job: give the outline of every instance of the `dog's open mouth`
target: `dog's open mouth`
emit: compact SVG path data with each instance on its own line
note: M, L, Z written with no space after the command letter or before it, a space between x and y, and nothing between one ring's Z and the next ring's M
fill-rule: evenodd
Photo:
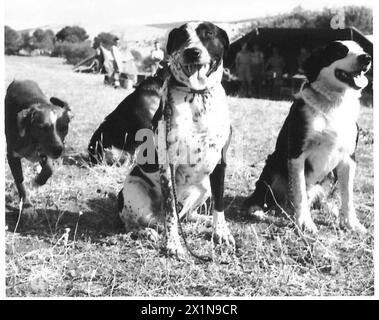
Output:
M189 77L190 77L196 74L198 78L203 78L207 76L210 69L210 65L209 63L203 64L191 63L193 64L188 64L182 65L183 70L186 76Z
M336 69L335 71L335 75L337 79L347 84L351 87L358 90L363 88L367 85L368 81L366 77L365 76L365 72L364 70L360 70L353 72L348 72L344 70L340 69Z

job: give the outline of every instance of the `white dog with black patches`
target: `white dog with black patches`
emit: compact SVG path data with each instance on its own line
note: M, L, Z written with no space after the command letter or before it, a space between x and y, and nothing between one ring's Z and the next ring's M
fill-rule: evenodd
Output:
M119 195L119 205L120 215L125 224L127 230L140 229L149 230L150 235L152 229L164 221L165 229L165 248L168 254L182 259L185 255L178 232L178 219L197 210L211 194L214 200L213 219L213 234L216 241L234 245L234 239L230 232L224 217L224 206L223 201L225 166L225 152L229 142L231 130L224 89L221 85L223 70L223 55L229 44L226 32L208 21L200 23L188 23L171 31L168 38L167 51L170 56L169 64L171 75L164 85L161 104L153 120L153 124L156 129L156 142L157 152L153 164L140 163L135 166L125 180L124 186ZM162 119L166 121L157 123Z
M365 74L371 67L371 57L356 43L352 41L335 41L324 47L314 51L304 64L304 69L308 82L298 94L279 134L274 153L267 158L265 166L261 175L257 182L255 192L244 202L250 214L255 214L259 211L279 204L287 209L293 209L297 224L312 232L317 232L317 228L311 217L309 207L313 200L311 196L315 188L320 187L328 175L334 171L339 183L342 205L340 219L341 224L356 231L365 232L365 227L358 221L353 202L353 183L355 168L355 152L358 139L358 128L356 122L359 115L361 90L367 86L368 82Z

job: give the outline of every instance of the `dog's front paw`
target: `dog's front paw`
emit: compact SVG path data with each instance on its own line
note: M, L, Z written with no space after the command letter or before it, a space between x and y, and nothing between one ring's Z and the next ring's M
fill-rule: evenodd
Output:
M318 228L317 227L310 216L311 215L304 217L300 216L296 218L296 223L299 227L301 229L313 233L311 234L315 234L318 232Z
M166 242L165 248L167 256L176 258L179 260L184 260L185 258L185 252L180 242L179 238L174 238L176 239L167 239Z
M235 242L234 238L229 229L226 225L225 226L217 228L216 227L213 234L213 238L215 242L220 244L225 243L226 245L235 246Z
M228 245L235 246L235 242L234 238L229 229L224 217L224 213L215 211L213 213L214 222L213 231L213 240L217 243L224 243Z

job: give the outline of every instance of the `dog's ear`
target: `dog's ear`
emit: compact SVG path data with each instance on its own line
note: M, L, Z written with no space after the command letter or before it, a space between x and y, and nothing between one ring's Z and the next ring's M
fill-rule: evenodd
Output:
M304 71L304 73L310 83L314 82L317 78L320 71L321 71L322 65L322 54L323 48L318 48L313 51L312 52L308 58L303 62L302 67Z
M226 50L228 50L230 42L229 44L229 38L225 30L222 29L218 27L217 26L220 37L222 43L223 43L225 51Z
M173 53L176 43L177 39L178 41L178 36L179 32L180 32L178 28L176 28L171 31L170 32L168 36L168 42L167 40L166 50L169 55L170 55Z
M24 137L27 125L31 123L32 119L32 116L35 109L33 107L29 107L31 108L24 109L17 113L17 124L18 130L20 137Z
M50 100L51 103L57 106L59 106L63 108L69 105L68 104L68 103L60 99L55 97L51 97Z

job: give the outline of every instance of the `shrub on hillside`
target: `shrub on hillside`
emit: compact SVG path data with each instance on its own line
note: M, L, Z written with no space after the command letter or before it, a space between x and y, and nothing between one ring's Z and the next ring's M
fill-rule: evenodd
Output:
M66 42L57 43L54 50L53 55L65 58L66 62L70 64L76 64L82 60L95 54L95 50L92 47L89 41L83 42L76 42L78 43Z

